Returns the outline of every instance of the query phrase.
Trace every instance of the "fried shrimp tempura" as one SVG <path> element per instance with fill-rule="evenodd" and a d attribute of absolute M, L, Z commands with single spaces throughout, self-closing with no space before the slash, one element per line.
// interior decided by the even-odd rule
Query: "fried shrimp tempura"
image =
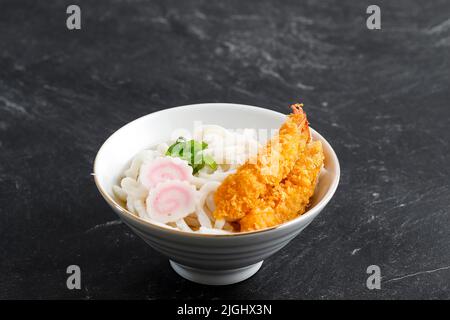
<path fill-rule="evenodd" d="M 216 219 L 224 219 L 229 222 L 237 221 L 251 212 L 255 207 L 259 205 L 260 197 L 268 193 L 267 191 L 276 186 L 291 172 L 298 158 L 299 154 L 303 153 L 310 138 L 310 133 L 306 116 L 301 107 L 303 105 L 293 105 L 294 113 L 288 116 L 286 121 L 281 127 L 278 134 L 270 140 L 264 148 L 258 152 L 256 159 L 251 159 L 238 168 L 237 172 L 228 176 L 219 187 L 215 194 L 214 198 L 216 205 L 216 209 L 214 215 Z"/>
<path fill-rule="evenodd" d="M 240 231 L 248 231 L 266 228 L 288 221 L 304 213 L 313 194 L 324 159 L 321 141 L 312 142 L 306 117 L 301 104 L 292 105 L 293 112 L 287 119 L 280 129 L 278 134 L 259 152 L 255 161 L 248 161 L 238 169 L 236 173 L 227 177 L 219 187 L 214 196 L 216 207 L 214 213 L 215 219 L 224 219 L 240 226 Z"/>
<path fill-rule="evenodd" d="M 277 225 L 293 219 L 302 214 L 306 211 L 310 199 L 314 192 L 318 177 L 323 164 L 324 158 L 321 141 L 309 142 L 306 147 L 305 152 L 301 154 L 294 167 L 287 177 L 278 185 L 272 188 L 253 210 L 239 221 L 241 231 L 248 231 L 261 229 Z"/>

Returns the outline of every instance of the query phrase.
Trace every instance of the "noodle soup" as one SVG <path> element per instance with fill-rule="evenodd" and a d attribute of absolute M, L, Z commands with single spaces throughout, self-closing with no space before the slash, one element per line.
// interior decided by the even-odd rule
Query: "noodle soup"
<path fill-rule="evenodd" d="M 222 234 L 236 231 L 236 226 L 222 219 L 215 219 L 213 213 L 215 209 L 214 194 L 221 183 L 227 176 L 235 172 L 238 167 L 255 156 L 260 146 L 256 138 L 256 131 L 252 129 L 245 129 L 240 132 L 232 131 L 217 125 L 205 125 L 195 128 L 192 134 L 187 133 L 170 141 L 163 142 L 147 150 L 143 150 L 134 156 L 129 167 L 123 174 L 118 185 L 113 186 L 114 195 L 127 210 L 140 218 L 161 226 L 188 232 Z"/>

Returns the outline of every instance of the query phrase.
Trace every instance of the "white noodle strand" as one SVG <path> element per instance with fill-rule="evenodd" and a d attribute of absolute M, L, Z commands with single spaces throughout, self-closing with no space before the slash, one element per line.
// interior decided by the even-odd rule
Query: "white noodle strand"
<path fill-rule="evenodd" d="M 225 222 L 227 222 L 223 219 L 217 219 L 214 224 L 214 228 L 217 229 L 223 229 L 224 225 L 225 227 Z"/>
<path fill-rule="evenodd" d="M 134 202 L 132 197 L 128 196 L 127 198 L 126 205 L 127 209 L 132 213 L 135 215 L 138 213 L 135 210 L 133 202 L 134 204 Z"/>
<path fill-rule="evenodd" d="M 121 201 L 126 202 L 127 200 L 127 193 L 123 189 L 116 185 L 113 185 L 112 189 L 115 196 L 121 200 Z"/>
<path fill-rule="evenodd" d="M 180 219 L 176 221 L 176 223 L 177 227 L 183 231 L 192 232 L 192 230 L 189 226 L 185 221 L 184 219 Z"/>
<path fill-rule="evenodd" d="M 215 192 L 220 184 L 219 182 L 214 181 L 210 181 L 202 186 L 202 187 L 199 191 L 199 196 L 200 194 L 196 208 L 196 213 L 201 226 L 203 227 L 210 228 L 212 227 L 211 221 L 204 209 L 206 199 L 211 192 Z"/>
<path fill-rule="evenodd" d="M 144 201 L 140 199 L 136 199 L 133 204 L 136 211 L 140 218 L 147 219 L 148 219 L 148 216 L 146 211 L 146 207 Z"/>

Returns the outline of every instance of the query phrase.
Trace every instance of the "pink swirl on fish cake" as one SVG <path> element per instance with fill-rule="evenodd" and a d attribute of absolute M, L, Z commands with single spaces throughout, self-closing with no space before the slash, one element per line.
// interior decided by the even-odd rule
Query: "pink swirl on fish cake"
<path fill-rule="evenodd" d="M 151 219 L 163 223 L 174 222 L 185 217 L 195 211 L 196 192 L 197 193 L 195 186 L 191 185 L 184 181 L 173 180 L 160 183 L 150 191 L 146 204 L 147 204 L 147 211 Z"/>
<path fill-rule="evenodd" d="M 142 165 L 140 170 L 139 179 L 142 184 L 149 189 L 153 188 L 160 183 L 171 180 L 188 181 L 192 178 L 192 169 L 187 163 L 187 162 L 177 158 L 167 157 L 161 157 L 149 162 Z"/>

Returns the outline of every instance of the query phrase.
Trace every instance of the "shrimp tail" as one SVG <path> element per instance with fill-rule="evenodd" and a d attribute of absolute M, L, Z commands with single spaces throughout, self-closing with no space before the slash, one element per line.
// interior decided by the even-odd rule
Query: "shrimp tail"
<path fill-rule="evenodd" d="M 297 121 L 302 129 L 302 130 L 306 132 L 307 130 L 308 137 L 308 141 L 312 140 L 311 139 L 311 135 L 309 129 L 309 123 L 307 119 L 306 115 L 303 109 L 303 103 L 295 103 L 297 104 L 293 104 L 289 107 L 292 109 L 292 116 L 298 118 Z"/>

